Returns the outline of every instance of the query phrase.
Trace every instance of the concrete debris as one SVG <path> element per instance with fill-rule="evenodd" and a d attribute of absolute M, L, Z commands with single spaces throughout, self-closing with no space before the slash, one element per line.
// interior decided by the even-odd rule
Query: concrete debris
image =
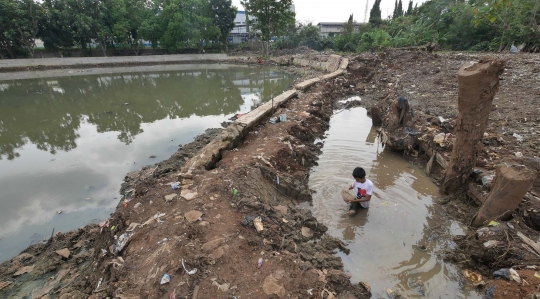
<path fill-rule="evenodd" d="M 177 197 L 177 194 L 171 194 L 164 196 L 165 202 L 170 202 Z"/>

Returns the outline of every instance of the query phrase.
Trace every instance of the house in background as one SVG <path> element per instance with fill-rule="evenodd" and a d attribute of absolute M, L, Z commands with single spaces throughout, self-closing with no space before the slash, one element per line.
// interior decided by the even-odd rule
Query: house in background
<path fill-rule="evenodd" d="M 320 32 L 320 36 L 324 38 L 342 33 L 344 25 L 348 24 L 346 23 L 348 22 L 321 22 L 316 25 L 319 27 Z M 367 23 L 365 23 L 353 22 L 354 30 L 358 30 L 361 26 L 365 25 Z"/>
<path fill-rule="evenodd" d="M 238 10 L 236 16 L 235 21 L 234 19 L 235 26 L 229 35 L 228 42 L 231 42 L 235 44 L 243 42 L 248 40 L 248 34 L 246 20 L 246 15 L 245 11 Z M 255 17 L 249 16 L 251 27 L 256 20 Z M 295 4 L 292 4 L 291 9 L 289 9 L 293 12 L 295 12 Z M 250 33 L 254 33 L 252 29 Z"/>

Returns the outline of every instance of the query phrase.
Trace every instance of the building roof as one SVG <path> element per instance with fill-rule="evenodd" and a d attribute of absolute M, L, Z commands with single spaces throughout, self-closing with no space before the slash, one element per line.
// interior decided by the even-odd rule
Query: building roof
<path fill-rule="evenodd" d="M 318 26 L 342 26 L 348 23 L 346 22 L 321 22 L 316 25 Z M 353 22 L 353 25 L 361 25 L 366 23 Z"/>

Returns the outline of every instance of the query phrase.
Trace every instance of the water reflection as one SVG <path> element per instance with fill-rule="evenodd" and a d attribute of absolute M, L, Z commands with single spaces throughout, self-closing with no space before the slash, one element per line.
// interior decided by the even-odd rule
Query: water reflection
<path fill-rule="evenodd" d="M 49 78 L 0 82 L 0 191 L 0 261 L 10 258 L 30 244 L 50 235 L 53 228 L 57 231 L 68 231 L 90 222 L 105 219 L 118 203 L 120 185 L 125 173 L 167 158 L 177 150 L 179 144 L 185 144 L 209 127 L 217 127 L 234 113 L 244 113 L 270 98 L 271 92 L 278 94 L 289 87 L 294 77 L 271 69 L 231 67 L 217 70 L 164 71 Z M 55 214 L 60 209 L 62 214 Z"/>
<path fill-rule="evenodd" d="M 41 150 L 48 151 L 53 154 L 59 151 L 69 151 L 77 146 L 75 140 L 81 136 L 76 133 L 83 121 L 95 125 L 99 133 L 115 131 L 119 132 L 117 138 L 125 144 L 130 144 L 136 136 L 142 133 L 141 123 L 150 123 L 167 118 L 185 118 L 193 115 L 200 116 L 230 114 L 240 110 L 245 103 L 243 95 L 251 100 L 250 107 L 244 107 L 246 111 L 269 99 L 272 91 L 277 92 L 287 89 L 291 82 L 290 76 L 266 69 L 252 69 L 221 71 L 208 70 L 158 73 L 136 73 L 78 77 L 70 77 L 12 81 L 2 83 L 0 90 L 0 158 L 12 159 L 21 156 L 17 149 L 28 143 L 33 143 Z"/>
<path fill-rule="evenodd" d="M 450 223 L 441 217 L 441 212 L 433 204 L 433 199 L 438 196 L 438 188 L 424 175 L 423 171 L 409 164 L 398 154 L 382 150 L 375 141 L 376 133 L 371 126 L 371 121 L 366 115 L 366 110 L 361 107 L 335 115 L 331 121 L 331 126 L 319 163 L 310 176 L 310 188 L 318 192 L 314 194 L 313 211 L 316 217 L 329 227 L 329 233 L 346 241 L 352 252 L 348 255 L 339 252 L 345 264 L 346 271 L 353 275 L 353 281 L 365 281 L 371 285 L 373 296 L 377 298 L 387 296 L 385 290 L 389 288 L 397 290 L 406 298 L 480 298 L 473 290 L 463 287 L 460 283 L 456 268 L 440 260 L 434 252 L 442 247 L 449 246 L 446 240 L 434 228 L 438 226 L 449 227 Z M 355 218 L 346 216 L 348 205 L 343 203 L 339 192 L 352 182 L 352 170 L 358 166 L 365 168 L 369 179 L 373 181 L 375 188 L 369 211 L 362 210 Z"/>

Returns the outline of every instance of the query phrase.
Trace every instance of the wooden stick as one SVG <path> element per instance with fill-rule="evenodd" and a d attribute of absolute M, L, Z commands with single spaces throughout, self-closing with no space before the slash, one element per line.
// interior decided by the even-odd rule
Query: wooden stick
<path fill-rule="evenodd" d="M 199 289 L 199 285 L 196 285 L 194 289 L 192 299 L 197 299 Z"/>

